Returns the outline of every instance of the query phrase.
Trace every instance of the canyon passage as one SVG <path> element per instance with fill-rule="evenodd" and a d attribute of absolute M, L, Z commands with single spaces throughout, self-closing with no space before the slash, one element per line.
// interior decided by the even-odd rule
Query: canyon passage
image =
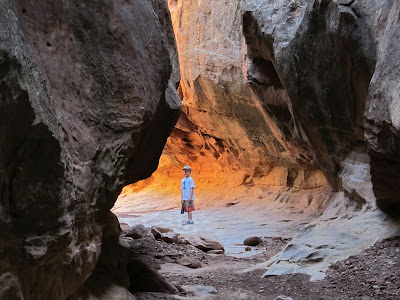
<path fill-rule="evenodd" d="M 349 0 L 221 0 L 51 1 L 3 0 L 0 6 L 0 299 L 400 299 L 400 222 L 400 130 L 400 5 L 398 1 Z M 196 186 L 194 224 L 185 224 L 188 218 L 180 213 L 180 182 L 184 165 L 190 165 Z"/>

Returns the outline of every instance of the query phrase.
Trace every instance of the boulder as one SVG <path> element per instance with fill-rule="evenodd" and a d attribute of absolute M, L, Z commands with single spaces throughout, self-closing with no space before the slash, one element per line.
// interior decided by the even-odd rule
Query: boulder
<path fill-rule="evenodd" d="M 162 233 L 161 235 L 161 239 L 165 242 L 169 243 L 173 243 L 177 244 L 181 242 L 180 235 L 174 232 L 168 232 L 166 233 Z"/>
<path fill-rule="evenodd" d="M 138 239 L 148 237 L 154 238 L 154 236 L 151 231 L 151 229 L 146 227 L 143 225 L 140 224 L 133 227 L 130 227 L 124 234 L 125 236 L 130 237 L 134 239 Z"/>
<path fill-rule="evenodd" d="M 243 244 L 249 246 L 256 246 L 260 244 L 261 242 L 262 244 L 262 242 L 261 238 L 260 238 L 256 236 L 251 236 L 253 237 L 249 237 L 244 240 Z"/>
<path fill-rule="evenodd" d="M 197 232 L 196 234 L 190 235 L 185 236 L 185 238 L 186 242 L 201 250 L 206 252 L 210 250 L 224 250 L 224 248 L 222 244 L 218 238 L 214 235 L 208 232 Z"/>

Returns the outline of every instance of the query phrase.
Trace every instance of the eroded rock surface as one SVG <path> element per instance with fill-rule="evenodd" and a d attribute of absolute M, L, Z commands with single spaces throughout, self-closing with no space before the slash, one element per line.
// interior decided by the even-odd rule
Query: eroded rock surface
<path fill-rule="evenodd" d="M 99 258 L 105 217 L 124 185 L 149 176 L 155 169 L 164 144 L 180 113 L 180 102 L 176 90 L 178 78 L 176 50 L 174 44 L 167 6 L 164 1 L 98 1 L 94 2 L 68 1 L 41 1 L 8 0 L 0 2 L 0 248 L 0 274 L 8 274 L 10 289 L 20 289 L 24 299 L 64 299 L 73 294 L 92 272 Z"/>

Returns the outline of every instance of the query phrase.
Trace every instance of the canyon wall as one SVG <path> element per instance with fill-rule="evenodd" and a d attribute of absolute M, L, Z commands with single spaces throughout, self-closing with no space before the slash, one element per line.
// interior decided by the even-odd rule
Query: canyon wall
<path fill-rule="evenodd" d="M 188 1 L 170 0 L 169 4 L 180 59 L 181 77 L 179 92 L 183 99 L 183 112 L 165 147 L 158 170 L 145 182 L 125 188 L 115 210 L 121 211 L 135 201 L 144 209 L 159 209 L 163 200 L 169 203 L 162 208 L 169 208 L 179 204 L 179 180 L 182 175 L 181 166 L 188 164 L 193 166 L 198 206 L 251 200 L 269 202 L 271 210 L 277 205 L 293 209 L 316 211 L 321 215 L 302 229 L 274 262 L 269 262 L 266 276 L 297 272 L 308 273 L 315 279 L 323 277 L 323 271 L 331 262 L 343 259 L 372 245 L 378 240 L 395 234 L 399 226 L 388 220 L 386 213 L 396 216 L 400 213 L 397 182 L 399 177 L 399 142 L 398 129 L 400 52 L 399 3 L 395 1 L 298 0 L 286 1 L 256 0 L 216 1 Z M 157 199 L 157 207 L 143 205 L 150 199 Z"/>
<path fill-rule="evenodd" d="M 64 299 L 74 293 L 91 274 L 101 254 L 103 229 L 108 226 L 110 210 L 124 185 L 148 177 L 156 169 L 161 151 L 180 113 L 181 105 L 176 89 L 179 79 L 178 61 L 168 8 L 164 1 L 46 1 L 5 0 L 0 3 L 0 255 L 0 299 Z"/>
<path fill-rule="evenodd" d="M 398 146 L 397 119 L 399 86 L 396 79 L 399 71 L 398 3 L 394 1 L 335 1 L 331 0 L 311 1 L 188 1 L 170 0 L 169 5 L 177 43 L 182 77 L 178 91 L 183 98 L 183 112 L 165 147 L 159 168 L 148 183 L 160 191 L 169 185 L 177 189 L 182 165 L 191 164 L 194 169 L 193 175 L 204 192 L 218 186 L 229 190 L 239 186 L 282 186 L 301 190 L 329 186 L 336 192 L 343 191 L 351 195 L 350 200 L 363 199 L 375 207 L 375 202 L 387 212 L 398 211 L 399 202 L 395 183 L 398 177 L 398 162 L 396 156 Z M 356 174 L 361 167 L 369 169 L 372 177 L 365 180 L 374 193 L 358 190 L 349 176 L 351 167 Z M 131 187 L 126 187 L 124 194 L 129 195 Z"/>

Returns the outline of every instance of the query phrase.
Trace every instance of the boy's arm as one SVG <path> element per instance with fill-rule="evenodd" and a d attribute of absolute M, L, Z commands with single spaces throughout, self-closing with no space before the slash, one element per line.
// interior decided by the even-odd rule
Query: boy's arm
<path fill-rule="evenodd" d="M 194 188 L 193 186 L 190 190 L 191 190 L 190 195 L 190 196 L 189 200 L 193 200 Z"/>

